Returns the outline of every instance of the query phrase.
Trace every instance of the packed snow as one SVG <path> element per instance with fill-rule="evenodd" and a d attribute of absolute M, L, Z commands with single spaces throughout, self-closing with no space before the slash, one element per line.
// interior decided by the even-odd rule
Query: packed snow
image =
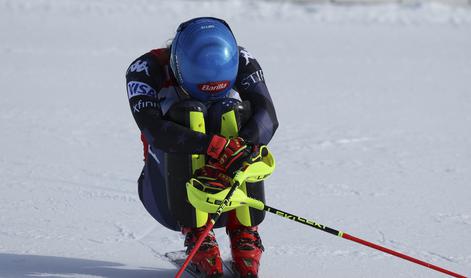
<path fill-rule="evenodd" d="M 148 215 L 138 199 L 136 181 L 143 163 L 138 129 L 130 113 L 126 96 L 124 74 L 131 60 L 153 48 L 162 47 L 181 21 L 198 16 L 215 16 L 227 19 L 238 39 L 261 63 L 277 110 L 280 126 L 270 146 L 277 160 L 277 170 L 266 183 L 267 204 L 468 276 L 471 271 L 471 9 L 434 4 L 361 6 L 344 6 L 235 0 L 231 1 L 65 0 L 0 0 L 0 91 L 0 277 L 114 277 L 173 277 L 177 270 L 162 256 L 165 252 L 183 249 L 181 234 L 164 229 Z M 266 250 L 262 259 L 260 277 L 444 277 L 437 272 L 273 215 L 268 215 L 260 229 Z M 223 229 L 216 231 L 224 258 L 229 256 L 229 245 Z"/>

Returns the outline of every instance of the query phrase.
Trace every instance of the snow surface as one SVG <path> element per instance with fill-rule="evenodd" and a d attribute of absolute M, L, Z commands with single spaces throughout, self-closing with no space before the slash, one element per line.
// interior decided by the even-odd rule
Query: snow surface
<path fill-rule="evenodd" d="M 471 31 L 471 10 L 437 4 L 362 6 L 342 6 L 245 1 L 51 0 L 0 0 L 0 85 L 0 277 L 173 277 L 175 270 L 161 255 L 182 248 L 182 236 L 160 226 L 146 213 L 137 196 L 136 180 L 142 166 L 139 133 L 130 113 L 125 92 L 124 74 L 129 63 L 139 55 L 153 48 L 163 46 L 166 39 L 171 38 L 178 23 L 194 16 L 211 15 L 227 19 L 239 40 L 261 63 L 278 112 L 280 127 L 271 145 L 277 160 L 277 170 L 267 183 L 267 204 L 297 214 L 351 234 L 463 274 L 471 275 Z M 269 214 L 260 229 L 266 250 L 262 259 L 261 277 L 442 277 L 440 273 Z M 217 233 L 224 257 L 229 255 L 228 242 L 222 229 Z"/>

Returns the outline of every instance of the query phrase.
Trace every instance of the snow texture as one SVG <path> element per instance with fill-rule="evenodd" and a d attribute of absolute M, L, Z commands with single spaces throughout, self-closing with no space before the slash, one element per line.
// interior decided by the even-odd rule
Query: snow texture
<path fill-rule="evenodd" d="M 358 6 L 344 6 L 253 1 L 47 0 L 0 0 L 0 58 L 2 62 L 0 112 L 0 277 L 114 277 L 173 277 L 175 269 L 163 256 L 166 252 L 182 249 L 182 236 L 159 225 L 146 213 L 137 196 L 136 180 L 142 166 L 139 132 L 131 116 L 126 97 L 124 76 L 126 68 L 133 59 L 152 48 L 163 46 L 181 20 L 204 15 L 223 17 L 230 23 L 238 39 L 261 63 L 278 112 L 280 127 L 270 147 L 277 158 L 277 170 L 266 184 L 267 204 L 285 210 L 465 275 L 471 275 L 471 10 L 437 4 Z M 266 250 L 262 259 L 261 277 L 444 277 L 439 273 L 273 215 L 268 215 L 260 230 Z M 228 241 L 223 230 L 216 231 L 225 258 L 229 253 Z"/>

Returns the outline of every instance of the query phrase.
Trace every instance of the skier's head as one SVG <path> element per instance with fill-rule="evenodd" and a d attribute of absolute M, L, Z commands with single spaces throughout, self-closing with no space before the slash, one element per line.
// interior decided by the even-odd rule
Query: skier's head
<path fill-rule="evenodd" d="M 226 22 L 220 19 L 209 17 L 201 17 L 192 19 L 183 23 L 178 27 L 176 35 L 171 46 L 170 66 L 180 86 L 192 97 L 202 101 L 214 100 L 226 97 L 233 86 L 237 75 L 238 65 L 238 47 L 235 38 Z"/>

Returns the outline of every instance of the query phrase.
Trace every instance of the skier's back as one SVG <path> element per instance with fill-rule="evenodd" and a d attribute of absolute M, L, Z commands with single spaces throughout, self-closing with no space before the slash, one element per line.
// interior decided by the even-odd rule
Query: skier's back
<path fill-rule="evenodd" d="M 230 178 L 241 165 L 251 147 L 269 143 L 278 125 L 272 101 L 265 83 L 263 73 L 257 61 L 243 48 L 238 45 L 229 27 L 224 21 L 214 18 L 195 18 L 180 25 L 170 47 L 151 51 L 136 59 L 129 67 L 126 75 L 128 96 L 132 113 L 142 133 L 141 137 L 144 145 L 145 165 L 138 182 L 140 198 L 148 212 L 160 223 L 170 229 L 183 232 L 188 253 L 192 249 L 208 218 L 207 214 L 194 208 L 187 202 L 185 183 L 193 176 L 215 191 L 229 186 Z M 225 227 L 230 237 L 234 269 L 243 277 L 256 277 L 263 248 L 257 227 L 264 219 L 263 212 L 242 207 L 223 216 L 216 226 Z M 222 274 L 222 263 L 214 233 L 210 233 L 192 260 L 200 272 L 216 278 Z M 260 182 L 255 184 L 245 184 L 243 189 L 250 196 L 264 201 L 264 185 Z"/>

